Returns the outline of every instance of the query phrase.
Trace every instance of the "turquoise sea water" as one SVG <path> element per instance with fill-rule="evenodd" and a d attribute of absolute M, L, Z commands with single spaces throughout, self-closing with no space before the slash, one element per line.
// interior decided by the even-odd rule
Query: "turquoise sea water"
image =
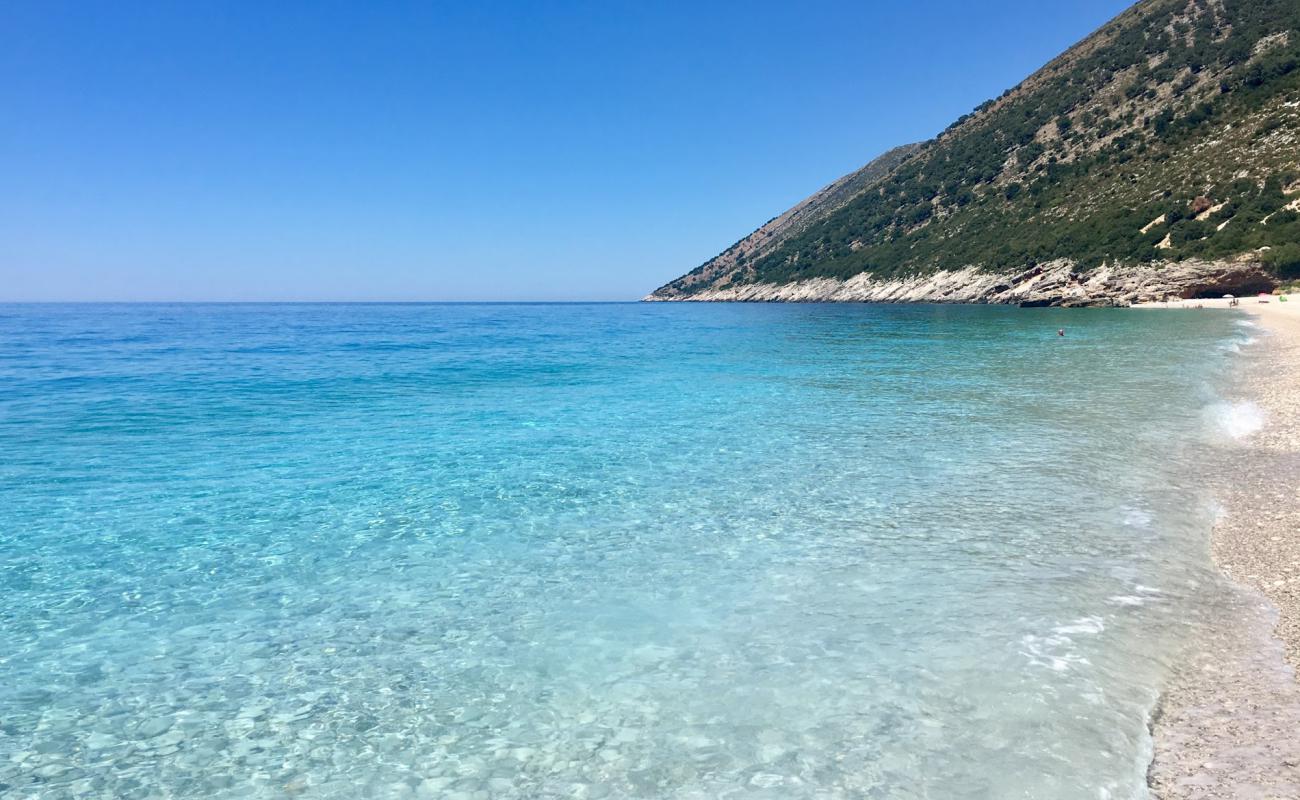
<path fill-rule="evenodd" d="M 1204 547 L 1213 508 L 1190 464 L 1231 413 L 1214 395 L 1246 330 L 1229 314 L 952 307 L 579 305 L 0 306 L 0 793 L 10 797 L 885 798 L 1142 798 L 1149 715 L 1168 667 L 1219 590 Z"/>

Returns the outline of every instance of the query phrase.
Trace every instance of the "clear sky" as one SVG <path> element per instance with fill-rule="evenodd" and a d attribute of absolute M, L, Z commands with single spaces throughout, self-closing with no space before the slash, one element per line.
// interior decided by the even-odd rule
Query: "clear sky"
<path fill-rule="evenodd" d="M 997 95 L 1126 7 L 1125 0 L 935 0 L 924 2 L 270 2 L 5 0 L 0 15 L 0 300 L 540 300 L 635 299 L 714 255 L 799 199 L 897 144 L 929 138 L 983 100 Z"/>

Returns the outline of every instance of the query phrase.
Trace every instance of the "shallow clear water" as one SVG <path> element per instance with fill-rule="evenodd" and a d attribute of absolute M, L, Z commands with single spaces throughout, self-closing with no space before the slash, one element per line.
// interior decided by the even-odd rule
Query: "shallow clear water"
<path fill-rule="evenodd" d="M 1187 639 L 1216 582 L 1204 549 L 1212 507 L 1187 463 L 1227 414 L 1212 394 L 1245 330 L 1230 315 L 953 307 L 634 305 L 0 306 L 0 793 L 18 797 L 658 797 L 1083 798 L 1144 796 L 1147 717 L 1174 652 Z"/>

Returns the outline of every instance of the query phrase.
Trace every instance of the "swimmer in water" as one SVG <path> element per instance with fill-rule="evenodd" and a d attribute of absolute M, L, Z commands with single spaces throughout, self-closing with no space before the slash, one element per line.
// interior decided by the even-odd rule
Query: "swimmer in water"
<path fill-rule="evenodd" d="M 1058 329 L 1058 336 L 1060 337 L 1064 337 L 1065 335 L 1065 331 L 1062 327 L 1062 329 Z"/>

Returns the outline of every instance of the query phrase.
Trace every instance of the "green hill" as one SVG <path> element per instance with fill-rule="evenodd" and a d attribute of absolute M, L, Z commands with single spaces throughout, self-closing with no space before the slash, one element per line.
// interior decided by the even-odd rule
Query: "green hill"
<path fill-rule="evenodd" d="M 1256 262 L 1278 277 L 1300 276 L 1300 0 L 1143 0 L 997 99 L 987 101 L 931 141 L 891 153 L 880 169 L 859 171 L 775 219 L 799 212 L 805 224 L 772 230 L 769 223 L 722 254 L 656 291 L 650 299 L 684 299 L 725 289 L 867 276 L 878 283 L 970 268 L 1009 276 L 1062 260 L 1080 277 L 1099 268 L 1144 265 L 1154 270 L 1188 262 Z M 818 198 L 849 180 L 829 202 Z"/>

